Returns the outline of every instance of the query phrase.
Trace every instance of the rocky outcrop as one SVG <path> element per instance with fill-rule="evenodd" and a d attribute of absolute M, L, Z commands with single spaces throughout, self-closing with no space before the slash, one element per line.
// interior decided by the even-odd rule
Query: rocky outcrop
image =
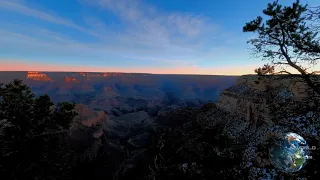
<path fill-rule="evenodd" d="M 86 105 L 80 104 L 76 104 L 75 110 L 77 114 L 74 120 L 70 129 L 70 139 L 72 144 L 81 154 L 79 157 L 81 161 L 90 160 L 94 159 L 97 155 L 99 150 L 103 145 L 105 134 L 103 128 L 104 124 L 109 120 L 108 116 L 102 111 L 96 111 L 89 109 Z"/>
<path fill-rule="evenodd" d="M 296 77 L 286 76 L 282 75 L 276 76 L 261 76 L 248 75 L 239 77 L 234 86 L 227 89 L 220 95 L 217 105 L 220 109 L 233 114 L 248 121 L 255 123 L 258 121 L 263 121 L 267 122 L 273 118 L 275 113 L 269 110 L 268 106 L 273 103 L 278 103 L 285 100 L 289 99 L 293 101 L 300 102 L 311 97 L 312 91 L 308 88 L 307 84 L 303 82 L 303 80 Z"/>
<path fill-rule="evenodd" d="M 75 122 L 78 122 L 88 127 L 95 127 L 104 123 L 109 119 L 107 115 L 102 111 L 94 111 L 90 109 L 85 105 L 81 104 L 77 104 L 75 108 L 75 110 L 78 114 L 75 118 Z"/>
<path fill-rule="evenodd" d="M 301 79 L 290 76 L 242 76 L 237 81 L 234 86 L 230 87 L 220 95 L 217 107 L 228 114 L 226 117 L 226 122 L 223 130 L 226 134 L 228 138 L 235 140 L 245 147 L 243 153 L 241 168 L 248 170 L 248 176 L 253 179 L 265 178 L 267 177 L 280 178 L 283 174 L 273 169 L 267 156 L 269 147 L 267 141 L 275 137 L 267 134 L 281 134 L 293 131 L 307 138 L 307 141 L 316 142 L 312 139 L 319 137 L 320 128 L 319 123 L 309 123 L 316 122 L 319 117 L 319 109 L 315 108 L 312 109 L 310 105 L 318 101 L 314 93 Z M 298 176 L 284 175 L 291 180 Z M 218 119 L 212 116 L 212 118 L 205 117 L 207 119 L 212 119 L 215 123 Z"/>
<path fill-rule="evenodd" d="M 311 90 L 303 80 L 293 76 L 286 76 L 282 75 L 276 76 L 258 76 L 248 75 L 240 77 L 236 82 L 235 85 L 225 90 L 220 96 L 217 105 L 218 108 L 234 116 L 247 122 L 252 126 L 259 125 L 271 126 L 272 124 L 279 123 L 286 124 L 289 126 L 293 121 L 297 127 L 299 123 L 307 123 L 303 120 L 315 115 L 315 112 L 308 111 L 308 108 L 317 101 L 313 91 Z M 298 112 L 291 112 L 296 110 Z M 284 114 L 281 116 L 278 114 Z"/>

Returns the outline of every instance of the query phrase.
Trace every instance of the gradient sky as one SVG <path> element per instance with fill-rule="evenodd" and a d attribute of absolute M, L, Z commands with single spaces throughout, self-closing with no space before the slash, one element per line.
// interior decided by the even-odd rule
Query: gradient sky
<path fill-rule="evenodd" d="M 0 0 L 0 70 L 61 71 L 97 71 L 102 72 L 109 71 L 182 74 L 217 74 L 238 75 L 252 73 L 255 68 L 263 64 L 263 62 L 250 56 L 249 46 L 246 42 L 253 34 L 242 32 L 242 28 L 245 23 L 252 20 L 262 13 L 268 2 L 273 2 L 266 0 Z M 287 4 L 294 1 L 290 0 L 280 0 L 281 3 Z M 309 5 L 313 5 L 319 0 L 308 0 Z"/>

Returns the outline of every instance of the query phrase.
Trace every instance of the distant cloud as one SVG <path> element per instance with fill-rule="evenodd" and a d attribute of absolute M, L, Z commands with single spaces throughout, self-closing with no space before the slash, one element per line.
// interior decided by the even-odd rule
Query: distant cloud
<path fill-rule="evenodd" d="M 62 18 L 48 14 L 44 12 L 35 9 L 29 8 L 29 7 L 10 0 L 0 0 L 0 5 L 1 3 L 0 9 L 6 10 L 10 11 L 15 12 L 29 16 L 37 18 L 54 23 L 67 26 L 80 30 L 84 30 L 84 29 L 77 25 L 71 22 L 69 22 Z"/>
<path fill-rule="evenodd" d="M 97 56 L 104 57 L 106 59 L 111 56 L 119 55 L 119 57 L 135 60 L 141 61 L 142 60 L 148 62 L 160 62 L 164 64 L 173 65 L 181 65 L 192 64 L 190 59 L 178 60 L 173 57 L 168 56 L 167 58 L 161 57 L 162 56 L 161 52 L 157 51 L 153 51 L 147 52 L 143 49 L 135 49 L 129 46 L 125 46 L 99 43 L 83 43 L 76 41 L 57 33 L 48 30 L 36 28 L 23 28 L 24 34 L 21 33 L 8 31 L 4 30 L 0 30 L 0 48 L 12 47 L 17 54 L 25 52 L 34 52 L 41 51 L 38 53 L 44 53 L 48 56 L 54 55 L 57 53 L 68 55 L 75 55 L 80 56 L 84 54 L 91 56 L 93 59 Z M 29 33 L 36 34 L 31 36 Z"/>
<path fill-rule="evenodd" d="M 218 25 L 214 24 L 207 18 L 197 14 L 173 12 L 160 12 L 154 7 L 144 4 L 140 1 L 132 0 L 133 1 L 119 0 L 99 0 L 95 1 L 87 0 L 79 0 L 92 6 L 114 13 L 118 17 L 124 22 L 128 30 L 131 29 L 135 31 L 130 31 L 125 34 L 121 34 L 141 44 L 168 47 L 184 47 L 184 43 L 189 45 L 190 41 L 196 42 L 193 38 L 197 38 L 204 40 L 209 34 L 212 35 L 218 31 Z"/>
<path fill-rule="evenodd" d="M 72 22 L 58 16 L 52 15 L 42 11 L 28 7 L 28 6 L 23 4 L 24 1 L 22 0 L 0 0 L 0 9 L 18 13 L 21 14 L 39 19 L 53 23 L 65 26 L 72 28 L 94 35 L 93 33 L 78 25 Z"/>
<path fill-rule="evenodd" d="M 200 16 L 189 15 L 177 14 L 170 14 L 168 17 L 168 22 L 170 26 L 171 24 L 177 27 L 181 33 L 186 35 L 192 37 L 199 35 L 200 35 L 201 31 L 208 28 L 206 24 L 206 20 L 204 17 Z"/>

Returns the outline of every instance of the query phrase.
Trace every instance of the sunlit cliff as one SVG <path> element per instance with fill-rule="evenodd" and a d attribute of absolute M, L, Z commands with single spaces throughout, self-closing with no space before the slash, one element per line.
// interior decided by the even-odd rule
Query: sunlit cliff
<path fill-rule="evenodd" d="M 46 75 L 46 74 L 38 72 L 36 72 L 30 71 L 32 72 L 28 72 L 27 75 L 27 79 L 31 79 L 39 81 L 51 81 L 51 78 Z"/>
<path fill-rule="evenodd" d="M 71 78 L 67 76 L 65 78 L 66 83 L 67 82 L 75 82 L 79 83 L 79 81 L 75 78 Z"/>

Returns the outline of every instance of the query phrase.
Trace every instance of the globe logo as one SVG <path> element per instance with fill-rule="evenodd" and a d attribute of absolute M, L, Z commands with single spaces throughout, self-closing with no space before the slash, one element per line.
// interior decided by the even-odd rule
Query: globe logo
<path fill-rule="evenodd" d="M 305 139 L 299 135 L 295 133 L 290 132 L 290 133 L 285 134 L 281 139 L 277 140 L 275 144 L 271 147 L 269 149 L 269 158 L 274 167 L 278 169 L 283 172 L 290 173 L 296 172 L 302 169 L 305 165 L 309 156 L 308 145 Z"/>

